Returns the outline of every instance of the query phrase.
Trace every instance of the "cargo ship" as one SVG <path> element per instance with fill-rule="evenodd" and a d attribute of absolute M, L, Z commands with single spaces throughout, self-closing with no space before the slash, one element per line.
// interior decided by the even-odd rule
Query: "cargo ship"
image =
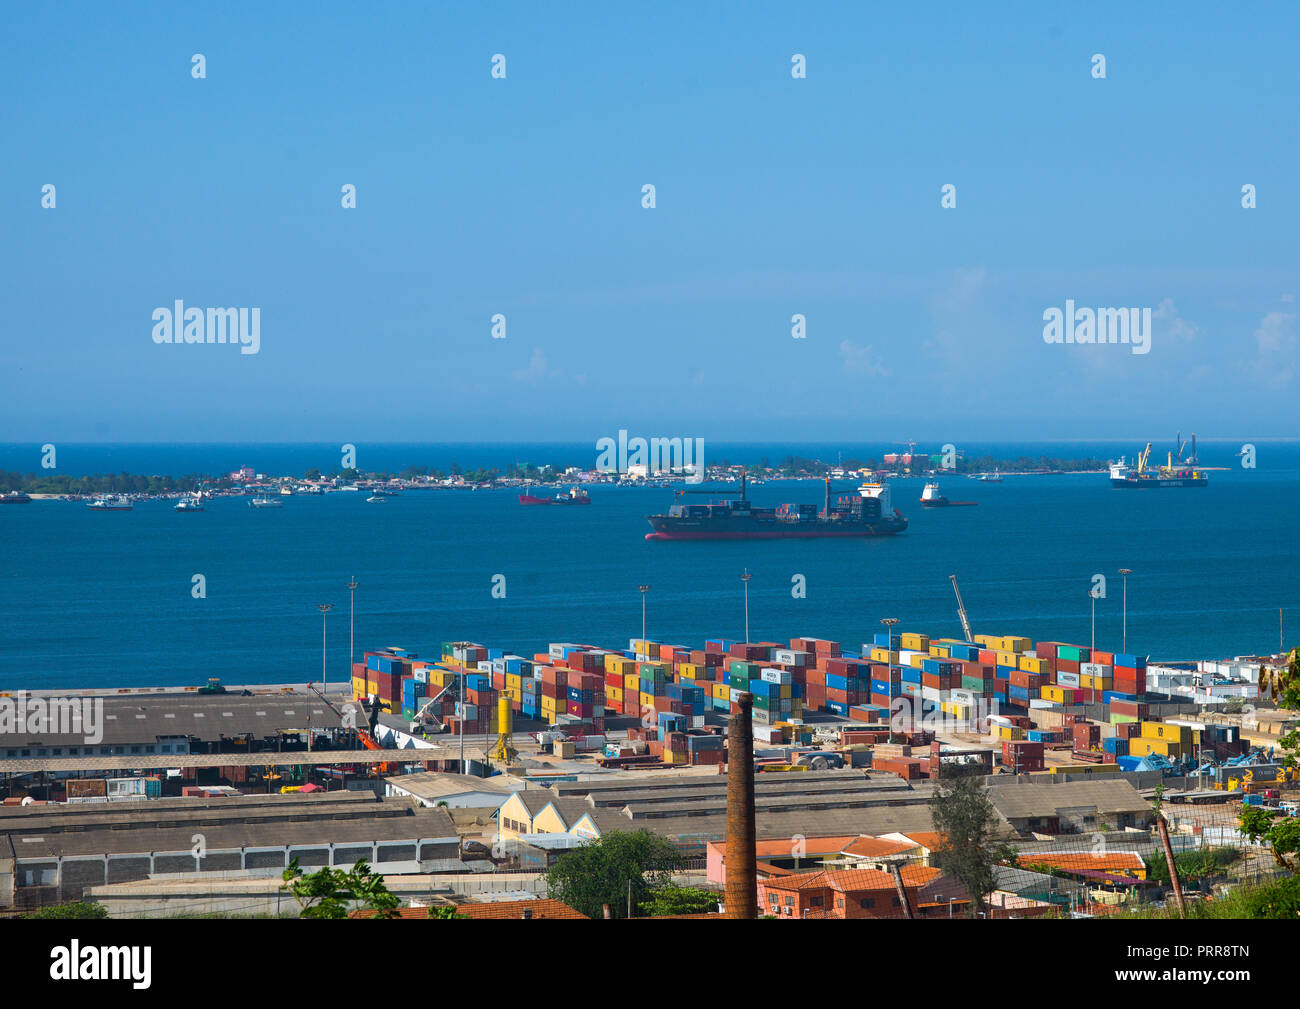
<path fill-rule="evenodd" d="M 520 504 L 525 505 L 584 505 L 590 503 L 590 495 L 584 490 L 575 486 L 567 492 L 562 492 L 550 497 L 522 494 L 518 495 Z"/>
<path fill-rule="evenodd" d="M 646 540 L 708 540 L 887 536 L 905 532 L 908 522 L 891 504 L 889 488 L 883 483 L 863 483 L 856 494 L 840 496 L 832 502 L 829 478 L 825 483 L 824 505 L 820 513 L 815 504 L 783 504 L 773 508 L 755 508 L 747 501 L 746 478 L 742 473 L 739 499 L 707 504 L 673 504 L 667 514 L 646 516 L 654 532 L 646 534 Z"/>
<path fill-rule="evenodd" d="M 938 483 L 931 481 L 926 484 L 919 502 L 924 507 L 952 507 L 975 506 L 978 502 L 970 501 L 952 501 L 941 493 Z"/>
<path fill-rule="evenodd" d="M 1208 476 L 1204 469 L 1198 467 L 1195 446 L 1195 434 L 1190 441 L 1190 453 L 1187 458 L 1183 457 L 1184 445 L 1179 434 L 1177 460 L 1172 451 L 1168 455 L 1166 465 L 1148 466 L 1152 447 L 1149 441 L 1138 455 L 1134 465 L 1129 465 L 1125 457 L 1109 464 L 1109 479 L 1112 487 L 1142 489 L 1153 488 L 1203 487 L 1208 485 Z"/>

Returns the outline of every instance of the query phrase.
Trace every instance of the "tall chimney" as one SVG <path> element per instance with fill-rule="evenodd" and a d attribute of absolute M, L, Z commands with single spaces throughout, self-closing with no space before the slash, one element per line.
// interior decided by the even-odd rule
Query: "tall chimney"
<path fill-rule="evenodd" d="M 726 823 L 725 886 L 725 917 L 730 918 L 753 919 L 757 917 L 756 834 L 754 798 L 752 715 L 753 694 L 741 691 L 735 701 L 736 710 L 730 717 L 728 728 L 728 770 Z"/>

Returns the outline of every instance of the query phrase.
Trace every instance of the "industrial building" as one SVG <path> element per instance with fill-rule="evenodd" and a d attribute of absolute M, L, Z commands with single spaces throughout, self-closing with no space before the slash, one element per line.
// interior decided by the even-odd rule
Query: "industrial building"
<path fill-rule="evenodd" d="M 279 875 L 294 857 L 306 871 L 319 866 L 348 866 L 363 858 L 379 872 L 410 873 L 461 870 L 459 835 L 445 810 L 424 808 L 410 799 L 378 799 L 371 793 L 338 791 L 327 793 L 154 800 L 100 804 L 0 806 L 0 909 L 25 909 L 82 898 L 87 887 L 139 880 L 158 874 L 197 874 L 240 871 Z"/>

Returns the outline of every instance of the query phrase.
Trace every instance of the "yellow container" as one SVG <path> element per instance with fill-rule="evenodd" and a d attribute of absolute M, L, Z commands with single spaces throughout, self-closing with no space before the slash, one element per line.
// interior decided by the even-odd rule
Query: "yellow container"
<path fill-rule="evenodd" d="M 1020 740 L 1024 738 L 1024 729 L 1018 726 L 996 725 L 995 728 L 997 738 L 1007 740 Z"/>
<path fill-rule="evenodd" d="M 713 684 L 712 691 L 712 696 L 718 699 L 729 700 L 730 696 L 730 688 L 729 684 L 718 682 Z"/>
<path fill-rule="evenodd" d="M 1028 651 L 1032 646 L 1032 640 L 1026 637 L 1014 636 L 1006 636 L 1001 639 L 1002 643 L 1002 649 L 1010 652 L 1014 652 L 1018 653 Z"/>
<path fill-rule="evenodd" d="M 900 634 L 900 642 L 902 649 L 925 651 L 930 647 L 930 641 L 927 635 L 907 632 Z"/>
<path fill-rule="evenodd" d="M 871 649 L 870 658 L 875 661 L 897 665 L 899 661 L 898 651 L 875 647 Z"/>
<path fill-rule="evenodd" d="M 353 698 L 358 699 L 363 699 L 367 696 L 368 692 L 367 680 L 363 677 L 352 677 Z"/>
<path fill-rule="evenodd" d="M 522 676 L 518 674 L 507 673 L 505 677 L 506 689 L 520 690 L 522 685 Z"/>
<path fill-rule="evenodd" d="M 996 653 L 996 661 L 998 665 L 1005 666 L 1013 669 L 1018 667 L 1019 656 L 1014 652 L 1006 650 L 998 650 Z"/>
<path fill-rule="evenodd" d="M 642 707 L 654 707 L 654 695 L 643 691 L 639 693 L 639 702 Z"/>
<path fill-rule="evenodd" d="M 951 649 L 947 646 L 937 645 L 930 645 L 929 649 L 932 656 L 940 658 L 947 658 L 951 657 Z"/>
<path fill-rule="evenodd" d="M 1048 674 L 1050 670 L 1047 660 L 1025 655 L 1018 655 L 1018 669 L 1034 674 Z"/>
<path fill-rule="evenodd" d="M 605 694 L 607 701 L 611 704 L 621 704 L 623 697 L 623 688 L 607 685 L 605 689 Z"/>
<path fill-rule="evenodd" d="M 625 673 L 623 683 L 624 688 L 634 691 L 639 691 L 639 675 L 635 672 L 630 673 Z"/>
<path fill-rule="evenodd" d="M 1140 730 L 1142 738 L 1172 741 L 1182 745 L 1191 745 L 1191 726 L 1175 725 L 1159 722 L 1143 721 Z"/>

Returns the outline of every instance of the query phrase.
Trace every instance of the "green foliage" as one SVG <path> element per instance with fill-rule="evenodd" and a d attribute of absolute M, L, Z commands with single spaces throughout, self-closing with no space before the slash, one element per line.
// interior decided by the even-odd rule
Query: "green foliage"
<path fill-rule="evenodd" d="M 26 919 L 53 920 L 86 919 L 104 919 L 108 917 L 107 910 L 99 903 L 74 901 L 45 907 L 20 916 Z"/>
<path fill-rule="evenodd" d="M 645 830 L 630 832 L 611 832 L 590 843 L 566 852 L 547 872 L 549 894 L 593 919 L 603 917 L 603 904 L 609 904 L 614 917 L 626 917 L 629 882 L 634 915 L 647 905 L 653 893 L 670 885 L 672 871 L 682 865 L 682 857 L 665 839 Z"/>
<path fill-rule="evenodd" d="M 652 917 L 683 914 L 696 914 L 716 911 L 721 895 L 715 891 L 699 888 L 669 885 L 654 891 L 643 906 L 644 913 Z"/>
<path fill-rule="evenodd" d="M 1277 919 L 1295 921 L 1300 915 L 1300 877 L 1290 876 L 1260 884 L 1239 886 L 1220 898 L 1192 901 L 1187 902 L 1187 918 L 1205 920 Z M 1179 917 L 1177 910 L 1171 905 L 1163 908 L 1139 908 L 1113 915 L 1107 918 L 1171 919 Z"/>
<path fill-rule="evenodd" d="M 985 911 L 987 897 L 995 887 L 994 865 L 1015 858 L 1014 849 L 997 841 L 994 836 L 999 820 L 982 781 L 972 776 L 941 780 L 930 802 L 933 827 L 941 837 L 939 853 L 942 870 L 960 881 L 974 902 L 976 911 Z"/>
<path fill-rule="evenodd" d="M 1294 873 L 1300 873 L 1300 818 L 1282 816 L 1273 810 L 1243 805 L 1240 815 L 1240 832 L 1255 842 L 1262 840 L 1269 844 L 1276 863 Z M 1293 648 L 1282 667 L 1270 673 L 1261 665 L 1259 677 L 1260 696 L 1270 695 L 1279 706 L 1291 710 L 1300 709 L 1300 648 Z M 1279 738 L 1279 745 L 1283 752 L 1282 761 L 1286 766 L 1295 767 L 1300 749 L 1300 734 L 1293 731 Z"/>
<path fill-rule="evenodd" d="M 1175 863 L 1180 880 L 1184 883 L 1192 882 L 1219 875 L 1241 857 L 1238 849 L 1228 846 L 1219 846 L 1186 851 L 1175 854 Z M 1157 883 L 1171 884 L 1166 858 L 1162 852 L 1158 851 L 1145 859 L 1149 878 Z"/>
<path fill-rule="evenodd" d="M 1263 840 L 1268 843 L 1277 864 L 1294 873 L 1300 873 L 1300 817 L 1281 816 L 1277 811 L 1257 806 L 1242 806 L 1239 831 L 1253 842 Z"/>
<path fill-rule="evenodd" d="M 427 917 L 435 919 L 454 919 L 467 920 L 467 916 L 458 914 L 456 908 L 447 906 L 429 907 Z"/>
<path fill-rule="evenodd" d="M 301 917 L 330 919 L 345 918 L 354 907 L 373 910 L 378 918 L 396 918 L 400 900 L 387 889 L 382 876 L 375 874 L 364 860 L 358 860 L 350 871 L 323 867 L 316 872 L 304 875 L 295 857 L 282 875 L 287 888 L 302 908 Z"/>

